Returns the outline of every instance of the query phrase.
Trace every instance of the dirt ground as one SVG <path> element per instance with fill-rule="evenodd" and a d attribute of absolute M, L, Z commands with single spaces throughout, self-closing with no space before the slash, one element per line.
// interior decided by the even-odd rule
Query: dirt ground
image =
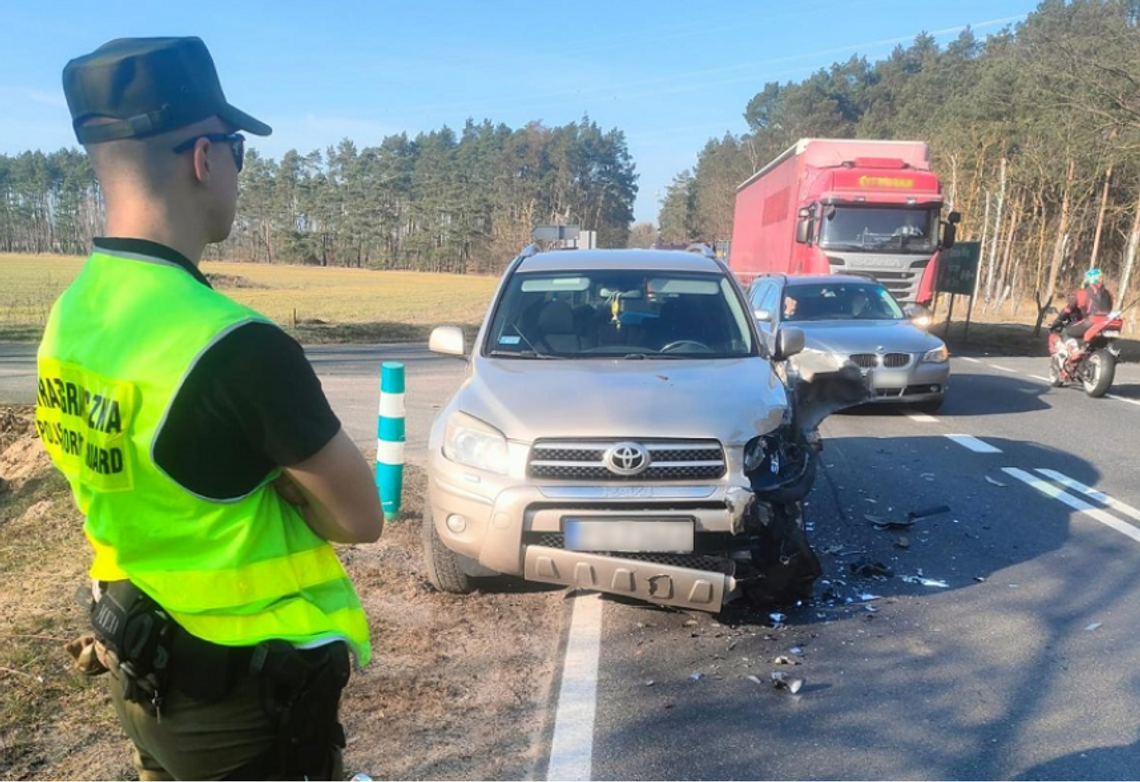
<path fill-rule="evenodd" d="M 377 779 L 516 779 L 534 776 L 536 738 L 550 727 L 543 724 L 554 677 L 566 591 L 498 584 L 495 592 L 461 597 L 437 594 L 423 576 L 418 527 L 424 472 L 410 464 L 405 473 L 404 502 L 399 520 L 388 524 L 378 544 L 338 547 L 370 618 L 375 654 L 370 667 L 353 675 L 342 702 L 341 718 L 347 734 L 346 774 L 365 773 Z M 53 469 L 34 433 L 30 407 L 0 408 L 0 585 L 0 739 L 0 779 L 135 779 L 128 743 L 115 721 L 103 677 L 91 681 L 74 671 L 62 645 L 85 630 L 88 622 L 74 595 L 84 585 L 91 554 L 66 483 Z"/>

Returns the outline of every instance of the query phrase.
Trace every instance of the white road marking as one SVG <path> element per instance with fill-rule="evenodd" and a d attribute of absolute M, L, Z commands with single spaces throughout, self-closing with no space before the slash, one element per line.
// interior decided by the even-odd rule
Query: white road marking
<path fill-rule="evenodd" d="M 563 669 L 546 780 L 590 780 L 592 771 L 592 747 L 596 709 L 597 678 L 601 630 L 602 604 L 597 594 L 586 594 L 575 599 Z"/>
<path fill-rule="evenodd" d="M 917 413 L 906 413 L 907 417 L 917 422 L 924 423 L 937 423 L 938 419 L 927 414 Z"/>
<path fill-rule="evenodd" d="M 1135 405 L 1140 405 L 1140 400 L 1132 399 L 1123 397 L 1113 394 L 1105 394 L 1108 398 L 1124 402 Z"/>
<path fill-rule="evenodd" d="M 1032 374 L 1027 377 L 1040 381 L 1051 384 L 1051 379 L 1047 377 Z"/>
<path fill-rule="evenodd" d="M 1125 522 L 1063 491 L 1056 486 L 1018 468 L 1003 468 L 1003 472 L 1024 482 L 1047 496 L 1058 500 L 1074 509 L 1140 543 L 1140 530 Z"/>
<path fill-rule="evenodd" d="M 970 435 L 958 434 L 947 434 L 946 437 L 968 449 L 976 453 L 1003 453 L 1000 449 Z"/>
<path fill-rule="evenodd" d="M 1052 479 L 1065 487 L 1085 495 L 1100 504 L 1105 505 L 1127 516 L 1140 521 L 1140 510 L 1056 471 L 1040 468 L 1035 471 Z"/>
<path fill-rule="evenodd" d="M 974 363 L 984 363 L 980 359 L 964 356 L 959 356 L 960 359 L 966 361 Z"/>
<path fill-rule="evenodd" d="M 1005 372 L 1017 374 L 1017 370 L 1001 365 L 995 364 L 989 364 L 988 366 Z"/>

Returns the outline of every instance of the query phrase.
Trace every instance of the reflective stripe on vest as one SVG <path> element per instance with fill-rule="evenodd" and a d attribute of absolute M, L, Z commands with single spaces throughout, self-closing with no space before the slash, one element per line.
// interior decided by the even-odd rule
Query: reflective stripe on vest
<path fill-rule="evenodd" d="M 153 448 L 179 388 L 204 351 L 236 327 L 266 318 L 202 284 L 178 265 L 156 258 L 97 250 L 52 309 L 38 357 L 37 429 L 54 463 L 69 480 L 79 508 L 86 516 L 84 531 L 95 552 L 91 576 L 105 581 L 127 578 L 149 594 L 192 634 L 222 645 L 251 645 L 277 637 L 305 647 L 333 639 L 348 640 L 362 666 L 370 657 L 369 631 L 359 600 L 331 545 L 312 532 L 295 508 L 281 498 L 271 484 L 280 471 L 273 471 L 248 495 L 220 500 L 196 496 L 154 463 Z"/>

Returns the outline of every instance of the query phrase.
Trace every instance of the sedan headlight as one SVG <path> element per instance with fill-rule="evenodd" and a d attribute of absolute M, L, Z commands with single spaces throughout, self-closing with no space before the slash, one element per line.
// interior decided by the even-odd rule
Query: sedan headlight
<path fill-rule="evenodd" d="M 500 474 L 507 474 L 507 444 L 505 436 L 494 428 L 471 416 L 461 412 L 455 412 L 448 421 L 443 442 L 443 455 L 455 462 L 479 469 Z"/>
<path fill-rule="evenodd" d="M 949 353 L 947 348 L 944 344 L 936 348 L 928 351 L 922 356 L 922 361 L 934 363 L 947 361 L 949 358 Z"/>

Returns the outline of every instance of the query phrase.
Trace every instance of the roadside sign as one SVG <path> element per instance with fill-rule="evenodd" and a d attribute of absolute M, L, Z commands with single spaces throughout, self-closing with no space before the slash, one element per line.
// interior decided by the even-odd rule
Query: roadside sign
<path fill-rule="evenodd" d="M 574 240 L 578 238 L 580 231 L 579 225 L 537 225 L 533 230 L 532 235 L 535 240 Z"/>
<path fill-rule="evenodd" d="M 981 250 L 980 242 L 956 242 L 952 248 L 943 251 L 939 257 L 939 272 L 936 287 L 938 292 L 973 296 L 976 288 L 977 273 Z"/>

